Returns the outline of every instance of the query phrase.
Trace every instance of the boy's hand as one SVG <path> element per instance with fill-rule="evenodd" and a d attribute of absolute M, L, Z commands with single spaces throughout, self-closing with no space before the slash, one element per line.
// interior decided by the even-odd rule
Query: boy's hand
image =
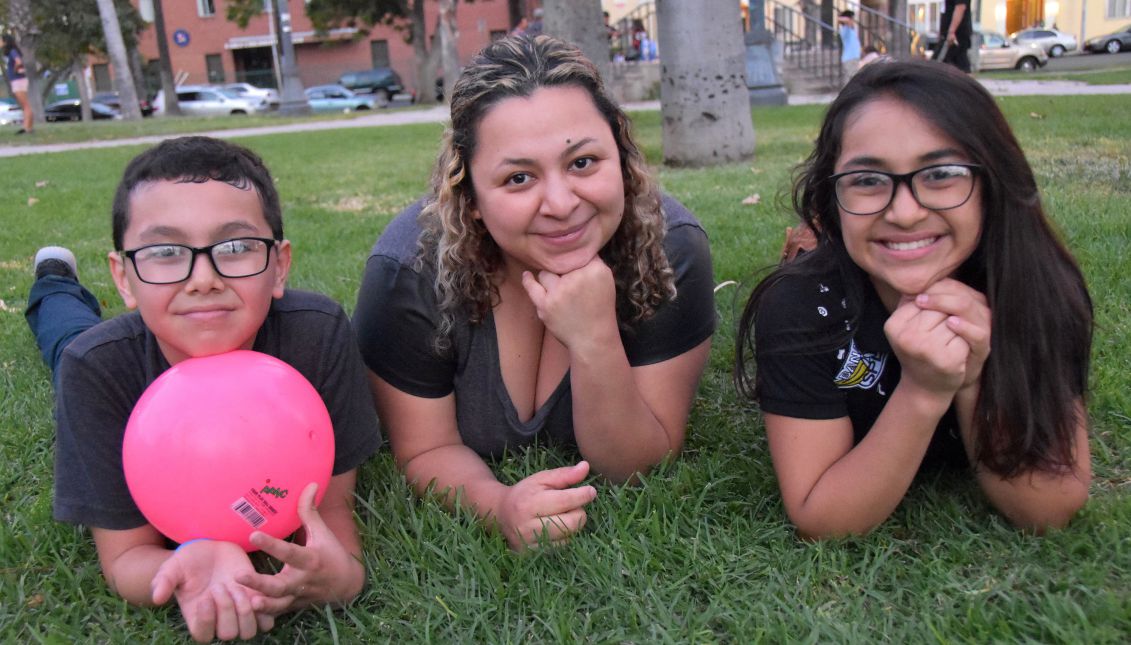
<path fill-rule="evenodd" d="M 499 508 L 496 520 L 511 549 L 520 550 L 537 545 L 544 534 L 550 544 L 565 543 L 585 525 L 587 518 L 584 506 L 596 498 L 596 490 L 593 486 L 573 487 L 585 478 L 589 470 L 588 462 L 583 461 L 571 466 L 538 472 L 520 481 L 509 488 Z"/>
<path fill-rule="evenodd" d="M 297 544 L 278 539 L 258 531 L 250 535 L 252 544 L 285 564 L 278 574 L 260 574 L 253 571 L 240 577 L 238 581 L 263 595 L 254 600 L 255 610 L 260 613 L 277 614 L 316 603 L 343 602 L 357 594 L 355 581 L 364 580 L 363 566 L 344 546 L 326 524 L 314 504 L 318 485 L 312 482 L 304 488 L 299 501 L 298 510 L 305 536 L 304 545 Z"/>
<path fill-rule="evenodd" d="M 212 640 L 250 639 L 258 632 L 269 631 L 274 625 L 274 617 L 270 615 L 258 616 L 253 607 L 253 601 L 260 593 L 237 582 L 238 577 L 254 572 L 254 568 L 246 553 L 236 544 L 223 541 L 203 540 L 183 546 L 164 562 L 155 575 L 151 585 L 153 603 L 160 605 L 168 601 L 174 594 L 192 637 L 199 642 L 207 642 Z"/>

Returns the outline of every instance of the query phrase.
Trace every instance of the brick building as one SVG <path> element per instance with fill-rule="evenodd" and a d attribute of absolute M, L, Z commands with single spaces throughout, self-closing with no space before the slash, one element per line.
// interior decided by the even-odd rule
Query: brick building
<path fill-rule="evenodd" d="M 166 0 L 162 3 L 174 77 L 182 84 L 245 81 L 264 86 L 275 86 L 272 21 L 268 12 L 253 18 L 245 30 L 227 19 L 223 0 Z M 367 35 L 354 28 L 337 29 L 322 35 L 316 34 L 305 13 L 303 0 L 275 0 L 282 3 L 289 2 L 293 24 L 292 35 L 298 72 L 304 86 L 335 82 L 343 72 L 382 66 L 392 67 L 398 72 L 409 90 L 417 88 L 413 46 L 405 41 L 405 34 L 387 26 L 374 26 Z M 507 0 L 477 0 L 471 3 L 458 2 L 459 58 L 465 60 L 493 39 L 507 33 L 510 20 Z M 147 77 L 155 77 L 158 55 L 155 30 L 151 28 L 142 33 L 139 50 L 147 65 Z M 436 26 L 437 3 L 427 2 L 425 23 L 431 38 Z M 97 64 L 94 71 L 96 86 L 109 85 L 109 70 Z M 152 22 L 152 0 L 134 0 L 143 17 Z"/>

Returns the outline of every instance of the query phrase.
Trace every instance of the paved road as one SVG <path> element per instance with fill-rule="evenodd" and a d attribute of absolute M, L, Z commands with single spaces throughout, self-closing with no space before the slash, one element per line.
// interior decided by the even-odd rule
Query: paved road
<path fill-rule="evenodd" d="M 1042 70 L 1046 72 L 1098 70 L 1107 68 L 1131 66 L 1131 51 L 1125 51 L 1113 55 L 1109 54 L 1101 54 L 1075 53 L 1054 59 L 1050 59 L 1048 64 Z"/>
<path fill-rule="evenodd" d="M 352 128 L 376 127 L 417 123 L 433 123 L 447 121 L 449 114 L 446 106 L 439 106 L 428 109 L 390 112 L 381 111 L 349 120 L 299 122 L 274 126 L 223 130 L 195 133 L 220 138 L 235 138 L 273 134 Z M 1005 80 L 983 78 L 979 81 L 993 94 L 1002 96 L 1038 95 L 1125 94 L 1131 94 L 1131 84 L 1117 85 L 1089 85 L 1075 81 Z M 0 147 L 0 158 L 94 148 L 103 148 L 154 143 L 180 135 L 168 134 L 103 141 Z M 810 96 L 791 96 L 788 101 L 792 105 L 829 103 L 835 95 L 826 94 Z M 660 110 L 659 101 L 625 104 L 626 110 Z"/>

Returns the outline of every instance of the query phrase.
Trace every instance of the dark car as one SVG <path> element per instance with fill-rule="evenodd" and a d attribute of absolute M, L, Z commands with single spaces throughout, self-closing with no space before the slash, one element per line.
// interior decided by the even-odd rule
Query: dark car
<path fill-rule="evenodd" d="M 117 92 L 99 92 L 93 96 L 92 101 L 101 103 L 109 106 L 121 111 L 121 104 L 119 96 Z M 154 110 L 150 101 L 144 98 L 139 98 L 139 107 L 143 117 L 147 117 L 152 115 Z"/>
<path fill-rule="evenodd" d="M 395 95 L 403 91 L 404 87 L 398 74 L 389 67 L 379 67 L 368 70 L 344 73 L 337 83 L 358 94 L 376 94 L 386 103 L 390 102 Z"/>
<path fill-rule="evenodd" d="M 1089 52 L 1098 53 L 1105 52 L 1113 54 L 1118 53 L 1121 51 L 1131 50 L 1131 24 L 1130 24 L 1117 31 L 1112 33 L 1088 39 L 1085 43 L 1083 49 Z"/>
<path fill-rule="evenodd" d="M 54 102 L 45 107 L 44 116 L 47 122 L 70 121 L 81 121 L 81 101 L 77 99 L 69 99 Z M 111 106 L 97 102 L 91 102 L 92 118 L 96 120 L 120 118 L 120 112 Z"/>

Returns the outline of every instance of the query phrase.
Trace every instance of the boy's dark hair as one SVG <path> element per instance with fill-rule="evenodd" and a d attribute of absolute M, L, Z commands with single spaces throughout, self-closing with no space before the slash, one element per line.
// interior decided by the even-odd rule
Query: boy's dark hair
<path fill-rule="evenodd" d="M 200 136 L 189 136 L 164 141 L 140 154 L 127 165 L 116 191 L 112 208 L 112 237 L 115 250 L 122 250 L 124 233 L 129 223 L 129 199 L 136 187 L 147 182 L 170 181 L 181 183 L 203 183 L 207 181 L 220 181 L 244 190 L 250 184 L 257 192 L 265 219 L 276 241 L 284 239 L 280 202 L 271 175 L 259 156 L 244 147 L 222 140 Z"/>

